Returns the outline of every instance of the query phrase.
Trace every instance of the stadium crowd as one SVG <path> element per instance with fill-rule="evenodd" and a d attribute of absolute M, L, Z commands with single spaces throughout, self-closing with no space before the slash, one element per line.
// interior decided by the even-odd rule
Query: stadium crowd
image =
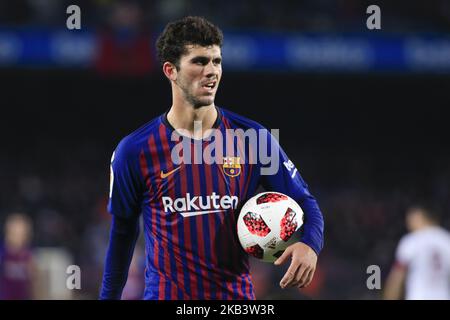
<path fill-rule="evenodd" d="M 120 26 L 120 22 L 129 21 L 132 25 L 159 30 L 169 21 L 185 15 L 202 15 L 212 20 L 225 29 L 267 31 L 315 31 L 334 32 L 353 31 L 365 23 L 366 9 L 373 1 L 342 0 L 305 0 L 299 1 L 289 0 L 277 1 L 263 0 L 231 1 L 163 0 L 150 1 L 140 0 L 125 1 L 121 0 L 81 0 L 77 1 L 33 0 L 17 0 L 13 1 L 1 0 L 0 5 L 0 25 L 24 25 L 60 27 L 65 25 L 67 16 L 65 12 L 69 5 L 76 4 L 82 9 L 83 24 L 90 28 Z M 410 1 L 403 0 L 392 2 L 377 2 L 382 7 L 383 21 L 392 31 L 413 32 L 448 31 L 450 27 L 450 4 L 444 0 L 427 1 L 426 5 L 421 1 Z"/>

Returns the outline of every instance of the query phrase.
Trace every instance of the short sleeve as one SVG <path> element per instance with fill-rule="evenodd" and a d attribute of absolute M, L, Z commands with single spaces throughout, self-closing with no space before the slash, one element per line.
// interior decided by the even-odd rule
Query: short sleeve
<path fill-rule="evenodd" d="M 413 254 L 413 249 L 415 249 L 411 246 L 411 242 L 409 237 L 405 235 L 400 241 L 396 251 L 396 262 L 403 266 L 407 266 L 410 262 Z"/>

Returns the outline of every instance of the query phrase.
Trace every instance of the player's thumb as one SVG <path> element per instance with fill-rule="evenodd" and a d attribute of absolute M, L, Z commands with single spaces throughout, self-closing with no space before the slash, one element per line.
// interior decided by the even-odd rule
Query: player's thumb
<path fill-rule="evenodd" d="M 289 257 L 292 251 L 290 247 L 288 247 L 283 253 L 274 263 L 276 265 L 280 265 L 286 262 L 286 261 Z"/>

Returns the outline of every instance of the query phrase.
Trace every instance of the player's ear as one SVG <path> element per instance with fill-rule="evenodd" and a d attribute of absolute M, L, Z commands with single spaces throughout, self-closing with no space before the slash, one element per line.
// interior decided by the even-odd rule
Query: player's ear
<path fill-rule="evenodd" d="M 175 65 L 170 62 L 165 62 L 163 65 L 163 71 L 167 78 L 172 81 L 176 81 L 177 77 L 177 69 Z"/>

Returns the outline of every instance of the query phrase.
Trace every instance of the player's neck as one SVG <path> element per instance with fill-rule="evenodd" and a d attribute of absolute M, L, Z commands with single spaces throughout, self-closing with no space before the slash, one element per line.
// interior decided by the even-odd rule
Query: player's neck
<path fill-rule="evenodd" d="M 195 132 L 194 122 L 200 122 L 202 126 L 202 132 L 212 128 L 218 116 L 217 111 L 214 104 L 207 106 L 202 107 L 197 109 L 190 105 L 186 104 L 174 104 L 170 109 L 167 115 L 167 119 L 174 129 L 178 130 L 181 129 L 187 130 L 189 132 L 190 136 L 196 139 L 201 139 L 202 137 L 200 132 Z"/>
<path fill-rule="evenodd" d="M 433 222 L 428 222 L 424 223 L 412 230 L 414 232 L 418 231 L 422 231 L 436 228 L 437 226 L 438 228 L 438 224 L 437 224 Z"/>

